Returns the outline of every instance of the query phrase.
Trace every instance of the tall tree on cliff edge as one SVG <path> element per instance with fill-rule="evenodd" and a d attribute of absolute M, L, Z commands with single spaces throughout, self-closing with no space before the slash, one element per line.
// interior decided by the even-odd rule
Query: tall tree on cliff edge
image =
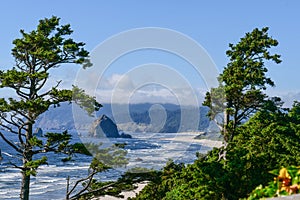
<path fill-rule="evenodd" d="M 207 92 L 205 100 L 203 104 L 211 108 L 209 115 L 213 120 L 222 113 L 224 115 L 221 125 L 220 123 L 221 130 L 224 135 L 225 143 L 231 142 L 236 133 L 235 131 L 237 126 L 241 124 L 242 121 L 247 119 L 254 113 L 264 105 L 268 97 L 263 91 L 266 90 L 267 86 L 274 86 L 274 82 L 265 74 L 269 71 L 265 65 L 265 61 L 272 61 L 278 64 L 281 62 L 279 54 L 271 54 L 269 51 L 270 48 L 278 45 L 278 41 L 268 35 L 268 28 L 266 27 L 261 29 L 255 28 L 252 32 L 246 33 L 245 37 L 241 38 L 237 45 L 229 44 L 230 49 L 226 53 L 230 60 L 230 61 L 219 76 L 219 80 L 220 84 L 218 88 L 212 88 L 210 92 Z"/>
<path fill-rule="evenodd" d="M 47 163 L 47 157 L 43 156 L 38 159 L 34 155 L 39 154 L 46 155 L 47 152 L 64 153 L 69 154 L 78 150 L 74 145 L 69 144 L 71 137 L 67 132 L 59 133 L 47 133 L 45 136 L 47 140 L 43 141 L 33 135 L 33 126 L 37 117 L 49 109 L 50 106 L 56 107 L 63 102 L 74 102 L 78 104 L 86 110 L 88 114 L 92 114 L 95 110 L 99 110 L 101 106 L 94 98 L 85 94 L 83 90 L 75 86 L 71 90 L 59 88 L 61 81 L 57 81 L 57 84 L 49 86 L 50 71 L 65 66 L 64 64 L 81 64 L 84 68 L 91 66 L 87 58 L 89 53 L 83 48 L 85 44 L 81 42 L 75 42 L 70 36 L 72 32 L 69 24 L 60 26 L 58 17 L 53 17 L 40 20 L 36 30 L 27 33 L 23 30 L 20 30 L 22 37 L 13 41 L 13 45 L 12 54 L 15 60 L 15 65 L 12 69 L 4 71 L 0 70 L 0 88 L 9 88 L 15 91 L 16 98 L 0 98 L 0 125 L 5 131 L 0 131 L 0 138 L 13 148 L 22 161 L 22 165 L 12 164 L 21 171 L 22 179 L 20 197 L 23 200 L 29 200 L 29 195 L 30 177 L 36 175 L 38 166 Z M 16 135 L 19 141 L 10 141 L 8 135 L 12 134 Z"/>

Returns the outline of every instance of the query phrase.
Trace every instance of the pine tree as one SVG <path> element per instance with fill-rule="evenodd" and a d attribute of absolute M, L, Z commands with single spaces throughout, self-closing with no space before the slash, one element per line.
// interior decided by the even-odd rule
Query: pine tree
<path fill-rule="evenodd" d="M 40 20 L 36 30 L 27 33 L 23 30 L 20 30 L 22 37 L 13 41 L 12 55 L 15 60 L 15 65 L 12 69 L 4 71 L 0 70 L 0 88 L 11 88 L 15 93 L 17 97 L 5 98 L 0 98 L 0 125 L 6 132 L 0 131 L 0 137 L 15 150 L 17 154 L 22 160 L 22 166 L 13 165 L 21 170 L 22 180 L 20 196 L 21 200 L 28 200 L 29 196 L 30 176 L 36 175 L 38 166 L 47 163 L 47 157 L 45 156 L 37 160 L 34 156 L 38 154 L 50 152 L 60 153 L 60 152 L 69 154 L 78 150 L 69 143 L 71 135 L 66 132 L 60 133 L 48 133 L 44 136 L 48 139 L 44 142 L 33 134 L 33 126 L 37 118 L 51 107 L 56 107 L 63 102 L 74 102 L 78 104 L 90 114 L 102 106 L 96 102 L 95 98 L 85 94 L 83 90 L 75 86 L 71 89 L 60 89 L 61 81 L 49 88 L 49 79 L 51 71 L 66 66 L 62 64 L 80 64 L 84 67 L 92 66 L 88 59 L 89 52 L 84 49 L 84 43 L 80 42 L 75 42 L 70 36 L 72 32 L 69 24 L 60 26 L 58 17 L 53 17 Z M 18 141 L 10 141 L 8 137 L 9 134 L 17 135 Z"/>

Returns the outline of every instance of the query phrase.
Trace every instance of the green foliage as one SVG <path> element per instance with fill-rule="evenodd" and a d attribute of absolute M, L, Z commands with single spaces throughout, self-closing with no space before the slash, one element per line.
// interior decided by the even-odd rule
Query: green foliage
<path fill-rule="evenodd" d="M 38 175 L 37 174 L 36 169 L 37 171 L 37 169 L 40 165 L 47 164 L 47 158 L 48 157 L 44 156 L 40 159 L 38 159 L 31 161 L 27 162 L 24 166 L 26 168 L 26 172 L 27 176 L 33 175 L 34 176 Z"/>
<path fill-rule="evenodd" d="M 269 163 L 268 171 L 281 165 L 294 165 L 300 162 L 300 158 L 297 156 L 300 145 L 298 141 L 300 128 L 299 124 L 295 122 L 294 118 L 298 118 L 293 113 L 294 110 L 298 109 L 299 105 L 295 104 L 295 106 L 291 110 L 287 112 L 284 110 L 279 109 L 275 112 L 271 112 L 267 110 L 263 110 L 259 112 L 254 116 L 246 123 L 241 127 L 240 131 L 240 135 L 238 136 L 233 144 L 236 152 L 248 152 L 247 157 L 242 156 L 241 158 L 250 159 L 255 159 Z M 276 163 L 272 163 L 273 160 Z"/>
<path fill-rule="evenodd" d="M 75 144 L 71 144 L 71 149 L 76 153 L 84 154 L 85 155 L 92 156 L 92 155 L 88 149 L 87 149 L 85 144 L 81 143 L 73 143 Z"/>
<path fill-rule="evenodd" d="M 264 103 L 267 99 L 267 95 L 262 92 L 267 89 L 267 85 L 274 86 L 274 82 L 270 78 L 266 76 L 268 70 L 265 66 L 265 61 L 272 61 L 278 64 L 281 62 L 279 54 L 270 54 L 269 50 L 270 48 L 278 45 L 278 41 L 268 36 L 268 28 L 262 28 L 261 30 L 256 28 L 252 32 L 248 33 L 235 45 L 229 44 L 230 49 L 226 53 L 230 60 L 219 77 L 220 84 L 218 88 L 212 88 L 211 92 L 207 93 L 203 104 L 211 108 L 211 110 L 209 114 L 212 120 L 219 114 L 224 112 L 223 126 L 222 128 L 225 135 L 225 141 L 231 141 L 235 135 L 235 129 L 242 121 L 247 119 L 255 112 L 264 105 Z"/>
<path fill-rule="evenodd" d="M 39 147 L 39 148 L 43 147 L 43 143 L 42 140 L 39 139 L 35 136 L 33 136 L 33 137 L 29 139 L 29 144 L 33 147 Z"/>
<path fill-rule="evenodd" d="M 169 161 L 161 172 L 157 172 L 156 175 L 152 181 L 138 194 L 136 198 L 132 198 L 137 200 L 142 199 L 163 199 L 168 191 L 170 191 L 176 182 L 173 182 L 177 179 L 175 179 L 176 175 L 180 173 L 184 167 L 184 165 L 182 164 L 175 164 L 174 162 L 170 161 Z"/>
<path fill-rule="evenodd" d="M 124 149 L 127 144 L 128 143 L 115 143 L 115 145 L 114 143 L 115 147 Z"/>
<path fill-rule="evenodd" d="M 94 171 L 101 172 L 105 171 L 112 168 L 110 167 L 112 166 L 107 165 L 107 164 L 102 162 L 98 159 L 94 157 L 90 165 L 90 168 L 94 170 Z"/>
<path fill-rule="evenodd" d="M 114 146 L 112 147 L 101 149 L 95 154 L 94 155 L 96 159 L 107 165 L 112 166 L 125 166 L 127 163 L 128 165 L 128 161 L 125 157 L 127 153 L 125 150 L 117 148 L 117 147 Z"/>
<path fill-rule="evenodd" d="M 48 132 L 44 135 L 47 139 L 46 146 L 50 146 L 57 145 L 61 142 L 59 141 L 65 141 L 69 142 L 70 138 L 71 140 L 71 136 L 67 131 L 63 131 L 65 132 L 59 133 Z"/>
<path fill-rule="evenodd" d="M 264 197 L 275 197 L 276 195 L 277 190 L 277 186 L 276 182 L 272 181 L 271 183 L 270 181 L 268 188 L 264 188 L 262 187 L 264 186 L 260 185 L 256 188 L 255 189 L 250 195 L 251 196 L 247 199 L 251 200 L 260 199 Z"/>
<path fill-rule="evenodd" d="M 224 188 L 219 186 L 222 184 L 223 175 L 225 174 L 221 164 L 215 161 L 207 162 L 203 159 L 201 160 L 197 160 L 194 164 L 190 165 L 183 169 L 181 174 L 176 176 L 180 178 L 178 182 L 174 181 L 175 183 L 171 191 L 167 192 L 164 199 L 222 199 L 222 193 L 224 190 Z"/>
<path fill-rule="evenodd" d="M 29 143 L 33 149 L 32 150 L 31 152 L 33 155 L 41 153 L 45 153 L 50 152 L 67 154 L 69 156 L 61 160 L 64 162 L 71 160 L 73 154 L 78 153 L 87 155 L 91 156 L 91 153 L 86 149 L 85 145 L 81 143 L 77 143 L 71 144 L 70 141 L 72 137 L 71 136 L 67 131 L 63 131 L 65 132 L 59 133 L 47 132 L 44 136 L 44 140 L 37 138 L 39 137 L 33 136 L 33 137 L 29 139 Z M 38 160 L 34 160 L 27 162 L 25 166 L 30 169 L 30 171 L 29 169 L 31 175 L 36 175 L 36 171 L 40 165 L 46 164 L 47 157 L 43 155 L 43 158 Z M 46 160 L 43 159 L 46 158 Z"/>
<path fill-rule="evenodd" d="M 89 53 L 83 49 L 84 43 L 80 42 L 78 43 L 67 37 L 73 32 L 69 24 L 60 26 L 59 25 L 60 18 L 54 16 L 48 19 L 47 18 L 40 20 L 37 29 L 28 33 L 21 29 L 22 38 L 13 40 L 13 44 L 16 46 L 12 50 L 12 54 L 15 59 L 17 63 L 22 63 L 27 64 L 23 61 L 36 61 L 38 65 L 43 65 L 51 67 L 51 65 L 56 65 L 59 63 L 76 63 L 81 64 L 85 62 L 85 58 L 87 57 Z M 28 67 L 23 65 L 21 66 Z"/>
<path fill-rule="evenodd" d="M 211 88 L 211 91 L 206 93 L 205 100 L 203 103 L 203 106 L 206 106 L 210 108 L 210 110 L 208 111 L 208 115 L 212 121 L 213 120 L 214 120 L 220 112 L 221 113 L 224 112 L 225 106 L 225 98 L 224 87 L 221 83 L 218 88 Z"/>
<path fill-rule="evenodd" d="M 293 117 L 289 117 L 290 113 L 278 107 L 277 109 L 272 111 L 268 110 L 262 110 L 258 112 L 247 122 L 237 129 L 238 134 L 232 142 L 228 144 L 227 151 L 227 158 L 225 168 L 227 171 L 228 181 L 231 185 L 227 190 L 230 194 L 234 194 L 233 198 L 235 199 L 245 197 L 256 187 L 261 184 L 263 185 L 267 184 L 272 177 L 269 173 L 272 169 L 287 165 L 297 165 L 300 161 L 297 151 L 300 147 L 298 142 L 300 138 L 299 131 L 300 127 L 292 122 Z"/>
<path fill-rule="evenodd" d="M 72 100 L 82 108 L 86 110 L 89 115 L 90 115 L 94 112 L 99 110 L 102 106 L 101 104 L 96 101 L 95 102 L 95 97 L 92 97 L 86 94 L 84 90 L 79 88 L 75 86 L 73 86 L 72 93 Z"/>
<path fill-rule="evenodd" d="M 94 156 L 94 159 L 92 163 L 91 168 L 108 169 L 112 167 L 117 167 L 124 166 L 128 164 L 128 160 L 125 157 L 127 153 L 128 152 L 121 148 L 119 144 L 115 144 L 109 147 L 103 148 L 101 147 L 102 143 L 97 144 L 93 143 L 85 143 L 84 145 L 86 149 L 90 154 Z M 97 167 L 98 163 L 99 164 L 101 165 Z"/>
<path fill-rule="evenodd" d="M 281 63 L 280 56 L 276 54 L 273 55 L 272 56 L 268 50 L 270 47 L 278 45 L 278 41 L 268 36 L 268 28 L 266 27 L 260 30 L 256 28 L 250 33 L 246 33 L 245 37 L 240 40 L 238 44 L 234 45 L 233 44 L 229 44 L 230 49 L 226 53 L 230 60 L 230 61 L 220 77 L 226 85 L 226 91 L 236 88 L 239 89 L 237 92 L 241 92 L 243 88 L 256 89 L 266 89 L 266 84 L 273 86 L 274 82 L 269 78 L 267 78 L 265 74 L 268 70 L 264 65 L 265 60 L 270 60 L 276 63 Z"/>

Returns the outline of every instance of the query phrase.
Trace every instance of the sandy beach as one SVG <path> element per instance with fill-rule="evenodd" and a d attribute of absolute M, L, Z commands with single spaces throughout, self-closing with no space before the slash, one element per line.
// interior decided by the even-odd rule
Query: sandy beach
<path fill-rule="evenodd" d="M 129 198 L 130 196 L 131 198 L 136 196 L 136 194 L 138 194 L 147 184 L 147 182 L 142 182 L 134 185 L 138 187 L 135 190 L 131 191 L 125 191 L 120 194 L 125 196 L 123 197 L 125 198 L 119 198 L 108 195 L 106 195 L 102 197 L 93 198 L 92 200 L 119 200 L 123 199 L 124 200 Z"/>
<path fill-rule="evenodd" d="M 203 145 L 203 146 L 212 147 L 216 147 L 218 148 L 222 146 L 223 145 L 222 141 L 218 141 L 206 139 L 195 139 L 193 138 L 197 136 L 202 133 L 200 132 L 183 132 L 181 133 L 177 133 L 173 136 L 175 137 L 166 138 L 162 138 L 162 140 L 177 141 L 185 142 L 190 143 L 199 143 Z"/>

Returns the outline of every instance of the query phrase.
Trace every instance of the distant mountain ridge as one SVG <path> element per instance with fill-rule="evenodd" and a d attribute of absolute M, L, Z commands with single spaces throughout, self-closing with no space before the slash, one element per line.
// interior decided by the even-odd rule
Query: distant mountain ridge
<path fill-rule="evenodd" d="M 98 119 L 99 116 L 106 115 L 116 123 L 121 131 L 138 132 L 178 132 L 179 127 L 181 131 L 203 131 L 207 129 L 209 125 L 209 120 L 207 116 L 208 107 L 199 107 L 199 120 L 198 126 L 192 128 L 184 125 L 180 127 L 182 114 L 184 112 L 185 122 L 195 122 L 194 116 L 185 113 L 193 112 L 195 108 L 189 106 L 181 107 L 179 105 L 171 104 L 161 104 L 158 110 L 154 105 L 155 104 L 145 103 L 143 104 L 132 104 L 128 105 L 116 104 L 113 105 L 109 104 L 103 104 L 103 107 L 96 114 Z M 82 129 L 89 130 L 92 124 L 91 124 L 96 118 L 92 120 L 86 120 L 84 116 L 87 116 L 83 110 L 75 106 L 76 113 L 74 114 L 72 110 L 72 105 L 64 102 L 59 108 L 51 108 L 36 120 L 35 126 L 47 130 L 55 129 L 60 130 L 67 130 Z M 158 127 L 155 123 L 151 125 L 151 119 L 158 122 L 165 120 L 165 123 Z M 73 115 L 77 115 L 77 117 L 81 121 L 74 123 Z M 127 114 L 129 109 L 129 115 Z M 159 119 L 164 117 L 164 119 Z"/>

